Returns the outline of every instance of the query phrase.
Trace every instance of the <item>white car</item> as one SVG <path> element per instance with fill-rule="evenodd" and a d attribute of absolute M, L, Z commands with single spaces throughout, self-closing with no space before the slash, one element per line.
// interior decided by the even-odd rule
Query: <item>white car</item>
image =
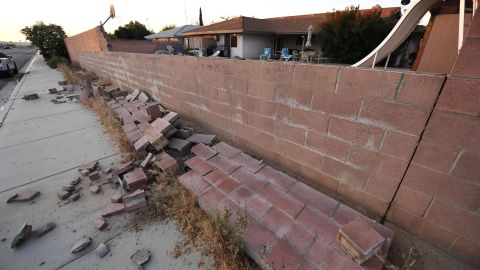
<path fill-rule="evenodd" d="M 11 56 L 8 56 L 1 52 L 0 53 L 0 71 L 1 73 L 5 73 L 10 75 L 18 73 L 18 70 L 15 62 L 12 58 Z"/>

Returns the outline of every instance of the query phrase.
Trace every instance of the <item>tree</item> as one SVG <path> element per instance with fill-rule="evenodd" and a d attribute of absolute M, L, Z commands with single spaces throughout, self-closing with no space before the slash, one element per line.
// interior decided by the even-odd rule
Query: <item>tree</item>
<path fill-rule="evenodd" d="M 165 31 L 175 28 L 176 26 L 175 24 L 171 24 L 169 25 L 165 25 L 161 30 L 161 31 Z"/>
<path fill-rule="evenodd" d="M 61 57 L 68 57 L 67 50 L 65 45 L 64 40 L 67 37 L 65 32 L 61 26 L 53 24 L 49 24 L 47 25 L 42 22 L 38 22 L 32 26 L 27 26 L 19 31 L 25 36 L 27 40 L 31 41 L 34 46 L 38 47 L 41 53 L 47 60 L 54 56 Z"/>
<path fill-rule="evenodd" d="M 332 58 L 341 63 L 354 63 L 360 60 L 373 50 L 388 34 L 394 26 L 396 21 L 395 15 L 393 14 L 385 18 L 381 16 L 382 11 L 381 7 L 377 6 L 368 11 L 360 12 L 359 7 L 352 6 L 342 11 L 337 11 L 329 14 L 328 19 L 317 27 L 317 32 L 323 52 L 325 50 L 325 56 Z"/>
<path fill-rule="evenodd" d="M 130 21 L 129 23 L 123 26 L 118 27 L 118 29 L 114 31 L 114 35 L 115 35 L 117 39 L 144 39 L 144 37 L 153 33 L 153 32 L 147 29 L 145 25 L 137 21 Z"/>
<path fill-rule="evenodd" d="M 203 23 L 202 10 L 200 6 L 199 13 L 199 25 L 201 26 L 205 25 Z"/>

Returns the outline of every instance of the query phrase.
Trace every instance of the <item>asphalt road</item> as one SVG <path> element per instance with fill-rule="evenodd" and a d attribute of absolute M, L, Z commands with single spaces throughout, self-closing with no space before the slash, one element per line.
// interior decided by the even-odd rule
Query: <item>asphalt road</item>
<path fill-rule="evenodd" d="M 13 48 L 11 49 L 0 49 L 0 51 L 8 55 L 12 56 L 15 61 L 17 65 L 18 70 L 21 71 L 22 67 L 33 57 L 37 50 L 36 48 Z M 17 83 L 17 79 L 20 79 L 21 74 L 11 77 L 6 75 L 0 74 L 0 108 L 2 107 L 10 95 Z"/>

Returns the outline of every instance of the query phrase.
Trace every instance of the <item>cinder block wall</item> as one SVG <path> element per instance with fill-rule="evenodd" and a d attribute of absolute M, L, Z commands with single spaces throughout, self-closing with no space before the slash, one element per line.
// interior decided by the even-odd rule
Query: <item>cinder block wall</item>
<path fill-rule="evenodd" d="M 480 60 L 480 17 L 476 15 L 451 73 L 446 82 L 418 149 L 407 172 L 406 176 L 394 201 L 393 208 L 389 211 L 388 218 L 408 230 L 416 233 L 443 249 L 480 267 Z"/>
<path fill-rule="evenodd" d="M 224 138 L 234 142 L 302 176 L 310 181 L 366 207 L 380 215 L 386 214 L 389 203 L 394 200 L 387 216 L 389 220 L 474 265 L 479 265 L 480 223 L 479 211 L 480 201 L 480 67 L 474 56 L 480 51 L 479 30 L 471 30 L 450 77 L 409 72 L 377 70 L 278 62 L 247 61 L 217 58 L 204 58 L 105 52 L 78 52 L 78 60 L 82 67 L 112 81 L 123 89 L 143 89 L 170 108 L 193 120 Z M 473 29 L 478 29 L 478 18 L 473 23 Z M 396 196 L 395 191 L 404 178 Z"/>
<path fill-rule="evenodd" d="M 95 52 L 108 51 L 107 46 L 107 42 L 103 32 L 99 26 L 86 31 L 81 33 L 77 35 L 65 39 L 65 43 L 67 47 L 70 59 L 73 64 L 79 65 L 78 54 L 80 52 Z"/>

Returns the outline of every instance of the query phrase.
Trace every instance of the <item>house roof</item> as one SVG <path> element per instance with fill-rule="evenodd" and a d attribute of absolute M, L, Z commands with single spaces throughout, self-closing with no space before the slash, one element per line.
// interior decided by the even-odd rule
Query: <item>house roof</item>
<path fill-rule="evenodd" d="M 264 33 L 287 34 L 306 34 L 309 26 L 321 23 L 327 19 L 329 13 L 319 13 L 313 14 L 270 18 L 262 19 L 242 16 L 221 22 L 212 24 L 192 30 L 183 32 L 183 36 L 189 36 L 215 34 L 236 33 Z M 401 9 L 398 7 L 389 7 L 387 8 L 382 8 L 381 17 L 387 17 Z M 372 9 L 366 9 L 364 10 L 360 10 L 360 12 L 367 12 Z"/>
<path fill-rule="evenodd" d="M 164 39 L 178 37 L 182 37 L 182 33 L 188 31 L 196 29 L 202 26 L 194 25 L 185 25 L 171 29 L 146 36 L 145 35 L 145 39 Z"/>

